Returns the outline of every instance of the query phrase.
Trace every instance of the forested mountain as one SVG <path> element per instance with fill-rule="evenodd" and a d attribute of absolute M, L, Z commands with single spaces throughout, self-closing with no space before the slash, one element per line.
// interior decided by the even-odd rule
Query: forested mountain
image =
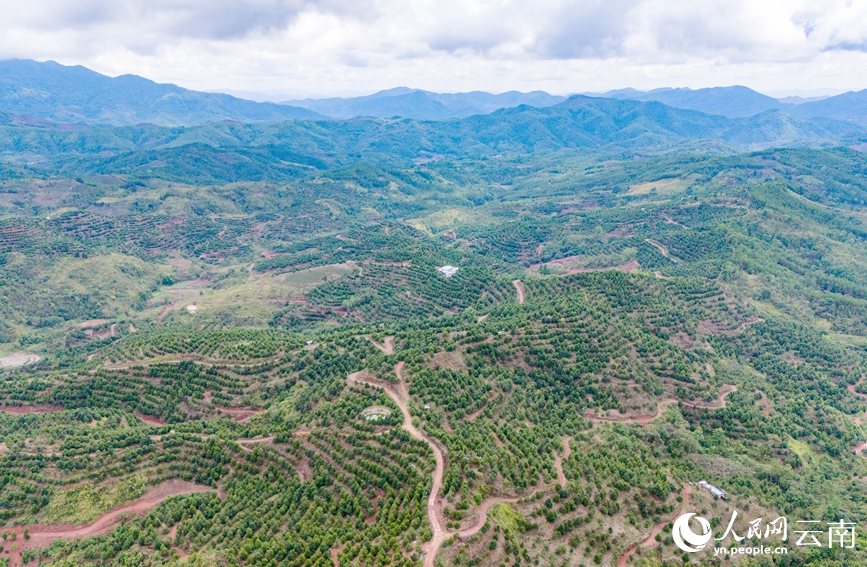
<path fill-rule="evenodd" d="M 867 564 L 867 550 L 859 527 L 855 548 L 797 546 L 796 521 L 837 522 L 867 523 L 867 157 L 863 130 L 851 121 L 798 117 L 777 108 L 734 119 L 655 102 L 574 96 L 544 108 L 526 105 L 439 121 L 384 118 L 220 122 L 190 126 L 57 124 L 7 108 L 0 120 L 0 566 L 289 567 L 532 566 L 677 567 L 727 564 L 711 547 L 687 553 L 673 538 L 673 522 L 686 513 L 700 514 L 725 546 L 787 546 L 787 555 L 762 554 L 730 561 L 748 567 L 841 567 Z M 788 542 L 764 527 L 780 516 L 789 518 Z M 725 491 L 724 500 L 701 480 Z"/>
<path fill-rule="evenodd" d="M 147 123 L 162 125 L 191 125 L 225 120 L 248 121 L 269 121 L 324 118 L 316 113 L 302 108 L 266 103 L 257 103 L 222 94 L 197 92 L 169 84 L 161 84 L 133 75 L 111 78 L 80 66 L 66 66 L 50 61 L 44 63 L 28 60 L 0 60 L 0 112 L 60 123 L 103 125 L 129 125 Z"/>
<path fill-rule="evenodd" d="M 804 118 L 814 118 L 818 117 L 853 122 L 862 126 L 867 126 L 867 90 L 846 93 L 817 100 L 810 100 L 797 104 L 775 99 L 743 86 L 733 86 L 698 89 L 694 90 L 687 88 L 663 88 L 645 92 L 632 89 L 625 89 L 603 93 L 600 97 L 645 101 L 654 101 L 661 102 L 673 107 L 720 115 L 732 118 L 749 117 L 771 110 L 780 110 L 792 115 Z"/>
<path fill-rule="evenodd" d="M 742 150 L 775 147 L 820 147 L 838 144 L 857 145 L 864 137 L 863 131 L 852 123 L 822 119 L 800 119 L 775 110 L 747 118 L 735 119 L 672 108 L 664 104 L 575 96 L 546 109 L 523 106 L 457 120 L 420 122 L 406 119 L 360 119 L 349 121 L 293 121 L 273 123 L 219 123 L 187 128 L 162 128 L 149 125 L 112 128 L 79 128 L 35 127 L 8 119 L 0 129 L 0 153 L 19 162 L 29 161 L 31 166 L 72 175 L 137 171 L 168 174 L 177 168 L 181 180 L 190 175 L 209 180 L 213 167 L 228 172 L 212 179 L 233 180 L 287 179 L 308 169 L 350 165 L 361 160 L 397 166 L 452 157 L 477 158 L 576 149 L 609 152 L 612 156 L 625 151 L 735 153 Z"/>
<path fill-rule="evenodd" d="M 554 96 L 542 91 L 524 93 L 513 91 L 497 94 L 477 91 L 465 93 L 444 94 L 403 87 L 399 87 L 360 97 L 291 100 L 284 103 L 307 108 L 330 117 L 344 119 L 363 116 L 389 118 L 396 116 L 421 120 L 438 120 L 452 118 L 461 118 L 477 114 L 487 114 L 496 110 L 524 105 L 536 107 L 547 107 L 562 101 L 567 97 Z"/>

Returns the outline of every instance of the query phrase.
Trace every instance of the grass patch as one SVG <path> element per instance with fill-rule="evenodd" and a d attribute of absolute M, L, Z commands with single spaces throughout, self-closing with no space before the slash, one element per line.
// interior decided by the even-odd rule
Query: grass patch
<path fill-rule="evenodd" d="M 116 483 L 97 485 L 86 484 L 57 492 L 45 511 L 47 518 L 53 523 L 66 523 L 75 524 L 91 522 L 103 513 L 137 498 L 145 492 L 146 480 L 145 475 L 134 475 Z"/>
<path fill-rule="evenodd" d="M 514 533 L 525 530 L 529 523 L 518 510 L 508 503 L 499 503 L 492 507 L 489 512 L 489 517 L 504 530 L 508 530 Z"/>

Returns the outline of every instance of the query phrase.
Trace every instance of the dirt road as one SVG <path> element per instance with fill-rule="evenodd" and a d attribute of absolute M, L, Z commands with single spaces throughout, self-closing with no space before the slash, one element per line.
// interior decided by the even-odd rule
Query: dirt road
<path fill-rule="evenodd" d="M 738 390 L 737 386 L 731 385 L 723 385 L 720 391 L 719 397 L 715 401 L 710 403 L 700 402 L 694 402 L 682 401 L 683 405 L 687 407 L 701 409 L 713 409 L 713 410 L 726 408 L 726 398 L 729 394 L 737 391 Z"/>
<path fill-rule="evenodd" d="M 389 386 L 383 383 L 370 381 L 362 379 L 362 372 L 351 373 L 347 378 L 350 383 L 358 383 L 367 384 L 383 389 L 399 408 L 404 418 L 403 429 L 416 439 L 424 442 L 430 447 L 434 454 L 436 463 L 435 470 L 433 474 L 433 482 L 427 505 L 429 522 L 433 533 L 431 540 L 426 546 L 425 567 L 434 567 L 434 559 L 439 548 L 448 534 L 437 513 L 437 502 L 442 483 L 444 472 L 444 455 L 438 444 L 434 440 L 423 433 L 413 425 L 412 418 L 405 400 Z M 401 376 L 402 365 L 400 369 L 395 369 L 396 375 Z"/>
<path fill-rule="evenodd" d="M 4 406 L 0 407 L 0 413 L 4 413 L 18 415 L 32 413 L 50 413 L 63 411 L 63 407 L 54 405 L 38 405 L 36 406 Z"/>
<path fill-rule="evenodd" d="M 182 495 L 212 491 L 215 490 L 210 487 L 180 480 L 172 480 L 161 484 L 134 501 L 119 507 L 98 517 L 94 522 L 77 526 L 65 525 L 35 525 L 29 526 L 30 540 L 22 538 L 25 527 L 21 526 L 5 529 L 17 532 L 18 551 L 13 556 L 9 550 L 3 552 L 0 557 L 10 557 L 10 565 L 20 565 L 20 551 L 48 546 L 56 539 L 77 539 L 106 533 L 112 530 L 121 520 L 121 516 L 141 515 L 158 505 L 171 496 Z"/>
<path fill-rule="evenodd" d="M 501 503 L 514 503 L 519 500 L 516 498 L 493 497 L 485 500 L 479 507 L 479 517 L 475 525 L 460 531 L 456 532 L 459 537 L 464 538 L 470 537 L 476 534 L 484 525 L 487 521 L 487 515 L 489 510 L 494 506 Z"/>
<path fill-rule="evenodd" d="M 525 290 L 523 284 L 520 280 L 514 280 L 513 283 L 517 291 L 517 300 L 519 304 L 523 304 L 525 300 Z"/>
<path fill-rule="evenodd" d="M 680 263 L 682 260 L 671 255 L 667 247 L 660 243 L 654 240 L 647 238 L 645 241 L 658 249 L 663 256 L 675 263 Z"/>
<path fill-rule="evenodd" d="M 372 336 L 367 335 L 368 340 L 375 345 L 374 346 L 386 355 L 390 355 L 394 354 L 394 343 L 395 337 L 393 336 L 385 337 L 384 344 L 382 344 L 374 340 Z"/>
<path fill-rule="evenodd" d="M 616 567 L 627 567 L 630 556 L 635 553 L 639 545 L 643 547 L 651 547 L 657 544 L 655 538 L 669 522 L 686 512 L 692 490 L 691 485 L 686 484 L 683 488 L 682 493 L 683 499 L 679 511 L 669 520 L 662 521 L 652 526 L 649 535 L 643 540 L 628 547 L 618 558 L 616 563 Z"/>
<path fill-rule="evenodd" d="M 565 488 L 567 484 L 567 480 L 564 473 L 562 465 L 563 461 L 568 460 L 571 453 L 570 441 L 569 437 L 562 437 L 563 450 L 562 454 L 555 459 L 554 465 L 557 472 L 558 482 L 561 488 Z"/>

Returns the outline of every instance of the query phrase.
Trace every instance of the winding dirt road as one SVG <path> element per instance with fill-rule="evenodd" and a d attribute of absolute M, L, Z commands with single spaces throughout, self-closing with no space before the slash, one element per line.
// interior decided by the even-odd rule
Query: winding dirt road
<path fill-rule="evenodd" d="M 10 557 L 10 565 L 20 565 L 20 552 L 24 550 L 47 547 L 56 539 L 77 539 L 106 533 L 112 530 L 121 520 L 121 516 L 140 515 L 155 507 L 171 496 L 182 495 L 213 491 L 212 487 L 179 480 L 172 480 L 161 484 L 134 501 L 114 509 L 100 516 L 92 523 L 75 526 L 67 525 L 33 525 L 28 527 L 30 538 L 25 540 L 22 536 L 25 528 L 21 526 L 5 529 L 17 532 L 16 542 L 19 550 L 13 554 L 8 550 L 0 553 L 0 557 Z"/>
<path fill-rule="evenodd" d="M 727 407 L 726 398 L 729 394 L 737 391 L 738 390 L 737 386 L 731 385 L 723 385 L 720 391 L 719 397 L 714 401 L 710 403 L 682 401 L 684 406 L 696 409 L 713 409 L 711 410 L 723 409 Z"/>
<path fill-rule="evenodd" d="M 348 375 L 347 380 L 351 383 L 366 384 L 383 389 L 399 408 L 404 418 L 403 429 L 416 439 L 424 442 L 430 447 L 434 454 L 436 463 L 431 491 L 428 498 L 428 516 L 433 534 L 431 540 L 426 546 L 425 567 L 434 567 L 434 560 L 436 553 L 448 534 L 437 513 L 437 503 L 443 479 L 445 463 L 444 455 L 438 444 L 434 440 L 423 433 L 413 425 L 412 418 L 405 400 L 393 390 L 391 386 L 379 381 L 364 380 L 362 371 Z M 401 376 L 402 366 L 395 369 L 396 375 Z"/>
<path fill-rule="evenodd" d="M 635 553 L 639 546 L 648 547 L 655 545 L 657 543 L 655 538 L 669 522 L 686 512 L 692 490 L 692 486 L 687 484 L 683 488 L 682 493 L 683 499 L 679 510 L 671 519 L 662 521 L 652 526 L 649 535 L 644 539 L 628 547 L 618 558 L 616 563 L 616 567 L 627 567 L 630 556 Z"/>
<path fill-rule="evenodd" d="M 391 398 L 400 410 L 404 418 L 403 428 L 414 438 L 427 444 L 434 453 L 436 465 L 433 474 L 432 488 L 428 498 L 427 509 L 429 521 L 433 534 L 431 540 L 422 547 L 426 552 L 424 562 L 425 567 L 434 567 L 436 554 L 444 541 L 450 536 L 469 537 L 478 532 L 487 521 L 488 511 L 497 504 L 518 502 L 518 498 L 493 497 L 483 500 L 478 509 L 479 518 L 473 526 L 460 530 L 453 530 L 446 528 L 444 520 L 439 512 L 443 504 L 439 496 L 443 480 L 446 456 L 438 441 L 422 432 L 413 425 L 407 403 L 409 398 L 403 374 L 404 362 L 400 361 L 395 367 L 395 373 L 399 379 L 398 390 L 395 390 L 392 384 L 372 378 L 365 378 L 363 371 L 353 373 L 347 376 L 348 383 L 365 384 L 380 388 Z M 560 480 L 560 486 L 565 486 L 565 476 L 562 472 L 562 459 L 569 457 L 570 449 L 567 438 L 563 438 L 564 452 L 555 462 Z"/>
<path fill-rule="evenodd" d="M 493 497 L 483 501 L 479 508 L 479 517 L 477 520 L 476 524 L 466 529 L 455 532 L 459 537 L 464 538 L 470 537 L 476 534 L 484 525 L 487 521 L 487 515 L 489 510 L 495 505 L 503 503 L 515 503 L 519 500 L 515 498 Z"/>
<path fill-rule="evenodd" d="M 658 249 L 662 255 L 671 261 L 675 263 L 680 263 L 682 260 L 678 258 L 671 255 L 667 247 L 660 243 L 654 240 L 647 238 L 645 241 Z"/>
<path fill-rule="evenodd" d="M 863 377 L 854 385 L 848 385 L 847 388 L 848 392 L 858 397 L 867 398 L 867 394 L 863 394 L 855 390 L 864 381 Z"/>
<path fill-rule="evenodd" d="M 586 418 L 596 423 L 612 422 L 621 423 L 632 423 L 645 426 L 654 420 L 660 417 L 664 408 L 670 405 L 674 405 L 680 402 L 687 407 L 695 409 L 703 409 L 714 410 L 726 408 L 726 398 L 729 394 L 738 390 L 737 386 L 731 385 L 724 385 L 720 390 L 719 397 L 711 403 L 701 402 L 693 402 L 671 398 L 667 398 L 658 403 L 655 413 L 651 415 L 631 416 L 625 416 L 620 414 L 601 417 L 597 416 L 592 410 L 585 414 Z"/>

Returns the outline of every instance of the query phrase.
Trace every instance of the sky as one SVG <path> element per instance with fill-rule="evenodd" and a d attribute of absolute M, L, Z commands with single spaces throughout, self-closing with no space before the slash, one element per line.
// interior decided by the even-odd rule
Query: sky
<path fill-rule="evenodd" d="M 361 95 L 401 85 L 443 92 L 471 91 L 544 90 L 554 93 L 599 92 L 617 88 L 704 87 L 741 84 L 775 96 L 826 94 L 867 88 L 867 0 L 445 0 L 74 0 L 0 0 L 0 58 L 24 58 L 82 65 L 111 76 L 129 73 L 194 89 L 265 93 L 271 97 L 334 96 Z"/>

